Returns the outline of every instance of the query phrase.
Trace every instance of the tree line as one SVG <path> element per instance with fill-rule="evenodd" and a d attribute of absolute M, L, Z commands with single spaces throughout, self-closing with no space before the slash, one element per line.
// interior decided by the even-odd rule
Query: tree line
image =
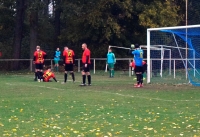
<path fill-rule="evenodd" d="M 81 57 L 82 52 L 81 45 L 83 42 L 87 43 L 92 52 L 92 57 L 105 57 L 105 53 L 107 52 L 108 45 L 113 45 L 129 47 L 131 43 L 135 43 L 146 44 L 146 29 L 153 27 L 165 27 L 170 26 L 185 25 L 185 9 L 186 7 L 185 0 L 0 0 L 0 51 L 2 55 L 0 58 L 15 58 L 13 59 L 33 58 L 33 53 L 35 50 L 36 45 L 40 45 L 48 54 L 48 58 L 53 58 L 53 54 L 56 48 L 58 47 L 62 48 L 67 45 L 75 51 L 77 57 Z M 198 20 L 200 12 L 194 12 L 198 10 L 193 8 L 195 18 L 192 20 Z M 116 51 L 116 53 L 119 57 L 123 56 L 122 51 Z M 16 62 L 13 67 L 17 69 L 19 64 Z M 194 3 L 191 1 L 188 6 L 193 7 Z"/>

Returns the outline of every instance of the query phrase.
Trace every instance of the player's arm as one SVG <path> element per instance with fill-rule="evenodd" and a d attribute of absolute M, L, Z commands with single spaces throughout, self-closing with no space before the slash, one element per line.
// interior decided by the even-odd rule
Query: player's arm
<path fill-rule="evenodd" d="M 54 57 L 56 58 L 57 57 L 56 54 L 56 50 L 54 53 Z"/>
<path fill-rule="evenodd" d="M 35 64 L 36 58 L 36 56 L 34 52 L 33 60 L 33 64 Z"/>
<path fill-rule="evenodd" d="M 129 55 L 133 55 L 133 53 L 131 53 L 135 50 L 131 48 L 130 48 L 127 53 Z"/>
<path fill-rule="evenodd" d="M 46 59 L 47 58 L 47 54 L 45 52 L 43 58 Z"/>
<path fill-rule="evenodd" d="M 89 62 L 89 55 L 86 55 L 86 64 L 90 63 Z"/>
<path fill-rule="evenodd" d="M 65 61 L 66 57 L 67 56 L 63 55 L 63 65 L 65 65 Z"/>
<path fill-rule="evenodd" d="M 106 56 L 107 56 L 106 64 L 108 64 L 108 52 Z"/>
<path fill-rule="evenodd" d="M 36 61 L 36 56 L 34 56 L 33 59 L 33 61 Z"/>
<path fill-rule="evenodd" d="M 114 65 L 116 62 L 115 54 L 113 53 Z"/>
<path fill-rule="evenodd" d="M 75 64 L 75 53 L 73 56 L 73 64 Z"/>

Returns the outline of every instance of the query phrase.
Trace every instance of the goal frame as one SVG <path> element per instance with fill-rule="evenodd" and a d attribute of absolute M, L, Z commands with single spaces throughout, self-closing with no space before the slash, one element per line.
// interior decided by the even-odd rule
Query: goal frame
<path fill-rule="evenodd" d="M 149 47 L 151 47 L 150 43 L 151 45 L 150 41 L 151 43 L 150 39 L 151 41 L 150 36 L 151 35 L 150 32 L 153 31 L 165 30 L 174 29 L 186 29 L 186 33 L 187 31 L 187 29 L 190 28 L 195 28 L 200 27 L 200 25 L 190 25 L 186 26 L 178 26 L 168 27 L 152 28 L 147 29 L 147 64 L 149 64 L 147 67 L 147 83 L 150 83 L 151 75 L 151 71 L 150 73 L 151 69 L 150 67 L 151 65 L 150 52 L 151 48 Z M 186 62 L 186 66 L 185 68 L 187 69 L 187 61 Z M 188 73 L 187 75 L 187 70 L 186 71 L 186 79 L 187 77 Z M 186 46 L 188 42 L 187 43 L 187 38 L 186 41 Z M 186 35 L 187 37 L 187 34 Z M 187 57 L 186 59 L 187 60 Z"/>

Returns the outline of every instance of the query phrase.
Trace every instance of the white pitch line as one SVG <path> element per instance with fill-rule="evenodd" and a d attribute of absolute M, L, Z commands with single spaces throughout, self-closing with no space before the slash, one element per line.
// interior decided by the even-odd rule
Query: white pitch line
<path fill-rule="evenodd" d="M 43 86 L 39 86 L 33 85 L 36 87 L 45 88 L 57 90 L 64 90 L 66 89 L 55 88 Z"/>
<path fill-rule="evenodd" d="M 178 102 L 200 102 L 200 100 L 167 100 L 158 98 L 154 98 L 144 97 L 138 96 L 126 95 L 118 93 L 104 92 L 101 91 L 100 93 L 114 94 L 115 95 L 127 97 L 137 98 L 141 98 L 149 100 L 155 100 L 169 102 L 175 102 L 173 101 Z"/>
<path fill-rule="evenodd" d="M 144 97 L 138 96 L 126 95 L 118 93 L 105 92 L 99 91 L 94 91 L 96 92 L 103 93 L 112 94 L 120 96 L 128 97 L 137 98 L 141 98 L 149 100 L 155 100 L 169 102 L 175 102 L 173 101 L 178 102 L 200 102 L 200 100 L 167 100 L 158 98 L 154 98 Z M 38 87 L 51 89 L 58 90 L 62 90 L 62 91 L 66 89 L 55 88 L 43 86 L 32 85 L 28 85 L 31 86 Z M 6 83 L 8 85 L 14 86 L 16 84 Z"/>
<path fill-rule="evenodd" d="M 36 87 L 45 88 L 56 90 L 66 90 L 64 89 L 56 88 L 43 86 L 33 85 L 25 85 L 28 86 L 34 87 L 32 86 Z M 15 86 L 17 84 L 6 83 L 6 84 L 11 86 Z M 23 85 L 23 84 L 22 83 L 22 85 Z"/>

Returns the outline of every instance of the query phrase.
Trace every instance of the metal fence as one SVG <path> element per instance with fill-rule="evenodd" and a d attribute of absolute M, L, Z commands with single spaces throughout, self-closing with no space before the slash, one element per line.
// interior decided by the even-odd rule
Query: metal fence
<path fill-rule="evenodd" d="M 150 71 L 148 75 L 151 77 L 149 78 L 156 77 L 165 77 L 164 74 L 169 75 L 170 75 L 174 78 L 176 78 L 176 77 L 180 71 L 181 69 L 181 75 L 187 75 L 187 73 L 185 70 L 185 66 L 183 65 L 183 61 L 186 62 L 186 60 L 172 58 L 170 59 L 159 59 L 155 58 L 150 60 Z M 34 71 L 35 68 L 34 67 L 33 60 L 31 59 L 0 59 L 0 71 L 13 71 L 12 66 L 15 62 L 17 62 L 21 65 L 18 66 L 20 66 L 18 70 L 22 71 L 26 70 L 27 71 Z M 131 76 L 133 75 L 133 71 L 131 67 L 129 67 L 129 64 L 132 60 L 132 58 L 116 58 L 115 70 L 118 70 L 124 72 L 128 72 L 128 75 Z M 94 75 L 95 74 L 97 70 L 105 71 L 106 67 L 106 58 L 91 58 L 91 73 L 92 71 Z M 75 67 L 74 71 L 79 72 L 81 71 L 81 59 L 76 59 L 75 62 Z M 47 66 L 51 66 L 51 68 L 54 68 L 54 60 L 52 59 L 46 59 L 45 61 L 45 65 Z M 195 63 L 194 66 L 200 63 L 200 59 L 195 59 Z M 62 66 L 62 60 L 58 63 L 60 63 L 60 66 Z M 194 76 L 196 68 L 193 68 L 194 72 Z M 64 72 L 64 67 L 59 67 L 62 68 Z"/>
<path fill-rule="evenodd" d="M 34 68 L 33 59 L 0 59 L 0 71 L 13 71 L 12 67 L 14 63 L 18 62 L 19 63 L 19 67 L 18 70 L 21 70 L 34 71 Z M 125 72 L 125 71 L 129 72 L 129 76 L 131 76 L 131 68 L 129 66 L 130 61 L 131 63 L 132 58 L 116 58 L 116 61 L 115 70 L 121 70 Z M 95 75 L 96 71 L 97 70 L 105 70 L 106 68 L 106 58 L 91 58 L 91 69 Z M 81 70 L 81 59 L 76 59 L 75 62 L 75 71 L 80 72 Z M 45 62 L 45 66 L 51 66 L 51 68 L 54 68 L 54 60 L 52 59 L 46 59 Z M 59 61 L 60 67 L 63 64 L 61 59 L 60 63 Z"/>

